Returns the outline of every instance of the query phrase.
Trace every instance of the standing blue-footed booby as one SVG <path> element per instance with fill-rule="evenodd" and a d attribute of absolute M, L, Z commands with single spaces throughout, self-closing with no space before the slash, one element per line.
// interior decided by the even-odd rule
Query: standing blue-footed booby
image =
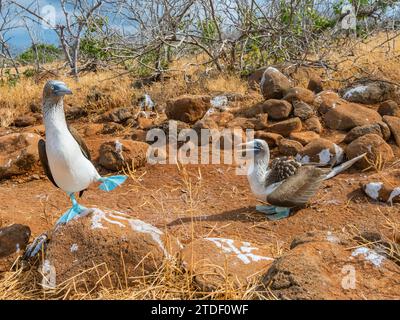
<path fill-rule="evenodd" d="M 72 207 L 59 219 L 57 223 L 66 223 L 85 209 L 77 203 L 74 193 L 79 192 L 81 196 L 88 186 L 94 182 L 101 182 L 100 189 L 106 191 L 112 191 L 126 180 L 126 176 L 101 177 L 92 163 L 89 151 L 86 145 L 75 130 L 67 125 L 63 105 L 63 96 L 73 93 L 63 82 L 52 80 L 46 83 L 43 93 L 43 111 L 46 137 L 46 141 L 40 140 L 38 146 L 40 159 L 45 172 L 49 179 L 54 185 L 67 193 L 71 199 L 72 203 Z"/>
<path fill-rule="evenodd" d="M 315 194 L 323 181 L 331 178 L 350 167 L 357 161 L 364 157 L 365 153 L 334 168 L 322 168 L 312 164 L 303 164 L 295 160 L 285 157 L 272 159 L 269 167 L 270 153 L 268 145 L 264 140 L 256 139 L 238 146 L 245 146 L 245 149 L 240 151 L 253 156 L 253 160 L 248 169 L 247 177 L 252 191 L 256 196 L 260 200 L 268 202 L 271 206 L 257 206 L 257 211 L 266 213 L 269 219 L 276 220 L 287 217 L 290 213 L 290 208 L 300 207 L 306 204 L 311 197 Z"/>
<path fill-rule="evenodd" d="M 66 122 L 63 104 L 63 96 L 72 94 L 72 91 L 62 81 L 51 80 L 46 83 L 43 92 L 43 111 L 46 140 L 41 139 L 38 144 L 39 153 L 39 157 L 44 170 L 48 178 L 56 187 L 61 189 L 68 194 L 72 202 L 72 207 L 66 212 L 61 217 L 58 221 L 57 225 L 66 223 L 85 210 L 86 208 L 78 204 L 75 195 L 78 191 L 81 197 L 83 193 L 93 182 L 101 182 L 100 189 L 106 191 L 111 191 L 124 182 L 127 177 L 122 175 L 107 177 L 101 177 L 92 163 L 89 151 L 85 143 L 79 136 L 76 130 L 68 126 Z M 41 236 L 33 243 L 27 251 L 29 256 L 35 255 L 38 249 L 38 245 L 44 242 L 46 237 Z"/>

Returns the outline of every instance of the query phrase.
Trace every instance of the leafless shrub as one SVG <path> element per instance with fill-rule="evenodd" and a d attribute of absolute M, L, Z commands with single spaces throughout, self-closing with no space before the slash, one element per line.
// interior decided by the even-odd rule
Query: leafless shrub
<path fill-rule="evenodd" d="M 217 70 L 243 74 L 249 73 L 259 66 L 279 62 L 288 61 L 300 64 L 310 64 L 327 67 L 326 58 L 334 44 L 350 50 L 347 39 L 355 36 L 355 28 L 344 29 L 343 21 L 353 14 L 362 29 L 357 36 L 367 35 L 378 28 L 398 30 L 398 0 L 374 1 L 351 1 L 354 5 L 352 10 L 346 8 L 340 0 L 194 0 L 60 0 L 53 2 L 61 12 L 61 16 L 53 26 L 40 11 L 40 0 L 32 0 L 32 5 L 26 5 L 26 1 L 14 0 L 7 0 L 8 6 L 21 10 L 20 15 L 37 23 L 46 25 L 54 30 L 64 51 L 65 59 L 75 77 L 82 71 L 94 70 L 99 63 L 107 61 L 107 68 L 112 64 L 125 69 L 125 73 L 135 72 L 139 76 L 162 75 L 169 71 L 176 71 L 171 66 L 173 61 L 192 55 L 201 53 L 208 58 L 202 64 L 211 66 Z M 185 71 L 190 65 L 184 65 L 179 71 Z"/>

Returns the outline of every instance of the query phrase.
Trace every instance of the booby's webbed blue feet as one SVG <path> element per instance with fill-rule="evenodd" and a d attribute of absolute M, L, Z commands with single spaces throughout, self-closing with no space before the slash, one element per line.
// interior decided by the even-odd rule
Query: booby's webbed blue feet
<path fill-rule="evenodd" d="M 123 175 L 119 175 L 115 176 L 107 177 L 102 177 L 98 180 L 102 182 L 100 186 L 98 187 L 102 190 L 108 192 L 113 190 L 125 182 L 127 178 L 127 176 Z"/>
<path fill-rule="evenodd" d="M 77 201 L 76 200 L 75 196 L 73 193 L 69 195 L 72 202 L 72 207 L 66 212 L 61 217 L 57 222 L 57 224 L 64 224 L 68 222 L 76 216 L 78 215 L 87 209 L 83 206 L 79 205 Z"/>
<path fill-rule="evenodd" d="M 273 206 L 256 206 L 256 210 L 265 214 L 266 214 L 268 219 L 273 221 L 283 219 L 288 217 L 290 213 L 290 208 L 286 208 Z"/>

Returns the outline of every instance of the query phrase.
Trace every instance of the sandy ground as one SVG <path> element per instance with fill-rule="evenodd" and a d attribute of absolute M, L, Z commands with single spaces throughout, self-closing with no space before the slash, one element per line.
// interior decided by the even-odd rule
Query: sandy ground
<path fill-rule="evenodd" d="M 259 203 L 251 193 L 245 176 L 236 175 L 235 166 L 219 165 L 191 165 L 180 167 L 173 165 L 148 165 L 132 173 L 124 185 L 110 193 L 106 193 L 93 186 L 86 192 L 80 202 L 84 206 L 93 206 L 118 210 L 148 222 L 179 237 L 184 244 L 194 237 L 210 236 L 229 237 L 260 243 L 276 243 L 278 247 L 285 249 L 289 246 L 292 238 L 305 232 L 320 230 L 337 231 L 350 230 L 386 232 L 387 221 L 400 221 L 400 204 L 389 205 L 370 201 L 360 189 L 360 181 L 365 181 L 372 172 L 362 173 L 356 170 L 351 170 L 323 183 L 322 187 L 306 208 L 297 210 L 289 218 L 278 221 L 270 221 L 262 214 L 255 211 L 255 206 Z M 59 217 L 70 207 L 70 202 L 65 193 L 55 187 L 43 175 L 39 180 L 28 177 L 2 181 L 0 185 L 0 224 L 19 223 L 29 225 L 34 236 L 51 228 Z M 91 148 L 98 144 L 88 139 Z"/>

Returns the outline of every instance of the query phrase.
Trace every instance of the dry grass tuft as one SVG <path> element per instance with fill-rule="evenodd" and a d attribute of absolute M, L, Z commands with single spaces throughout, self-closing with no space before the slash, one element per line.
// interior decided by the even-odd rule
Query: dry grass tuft
<path fill-rule="evenodd" d="M 109 282 L 103 280 L 113 275 L 104 264 L 98 265 L 84 271 L 61 284 L 54 289 L 44 289 L 41 284 L 41 276 L 36 263 L 26 270 L 20 267 L 13 271 L 7 272 L 0 280 L 0 300 L 50 299 L 77 300 L 89 299 L 124 300 L 142 300 L 155 299 L 159 300 L 172 299 L 184 300 L 189 299 L 222 299 L 226 300 L 249 299 L 264 299 L 268 294 L 260 289 L 258 278 L 251 279 L 247 285 L 240 286 L 229 279 L 219 288 L 213 292 L 204 292 L 200 291 L 193 280 L 195 275 L 183 268 L 178 258 L 166 259 L 161 269 L 150 275 L 137 277 L 131 277 L 127 279 L 132 285 L 128 287 L 123 279 L 117 289 L 104 284 Z M 96 270 L 99 279 L 93 287 L 78 285 L 80 277 L 86 273 Z"/>
<path fill-rule="evenodd" d="M 247 82 L 235 76 L 231 76 L 227 75 L 229 76 L 219 76 L 215 78 L 211 79 L 207 79 L 205 85 L 206 89 L 211 92 L 219 92 L 217 91 L 225 92 L 229 92 L 238 93 L 244 95 L 246 94 L 248 89 L 247 86 Z"/>
<path fill-rule="evenodd" d="M 146 93 L 160 106 L 164 106 L 167 100 L 185 94 L 206 94 L 218 91 L 234 92 L 238 93 L 245 94 L 247 89 L 246 83 L 237 77 L 231 76 L 219 76 L 212 78 L 207 76 L 200 81 L 186 82 L 183 74 L 176 74 L 170 79 L 164 81 L 156 82 L 149 86 L 139 89 L 133 87 L 134 80 L 127 75 L 121 76 L 117 76 L 111 71 L 104 72 L 86 74 L 82 75 L 78 82 L 68 77 L 60 76 L 56 78 L 65 82 L 73 90 L 73 95 L 67 97 L 65 101 L 65 106 L 75 106 L 82 107 L 87 110 L 90 114 L 100 114 L 112 109 L 122 107 L 128 108 L 137 106 L 139 98 Z M 6 127 L 11 125 L 16 117 L 28 113 L 32 110 L 41 110 L 42 90 L 46 80 L 36 82 L 30 78 L 23 78 L 13 86 L 4 85 L 0 87 L 0 127 Z"/>
<path fill-rule="evenodd" d="M 377 251 L 378 252 L 385 255 L 389 259 L 400 265 L 400 223 L 395 219 L 390 217 L 396 216 L 398 208 L 389 206 L 378 210 L 379 213 L 383 220 L 381 228 L 379 234 L 379 239 L 368 239 L 371 237 L 366 237 L 366 234 L 362 232 L 356 227 L 354 225 L 350 226 L 349 232 L 357 242 L 359 246 L 366 246 Z"/>
<path fill-rule="evenodd" d="M 128 77 L 123 77 L 111 80 L 107 80 L 112 75 L 111 71 L 94 74 L 87 74 L 82 76 L 79 82 L 76 82 L 70 78 L 61 76 L 56 78 L 65 82 L 72 90 L 74 94 L 66 99 L 66 105 L 83 107 L 90 111 L 101 112 L 116 107 L 124 107 L 131 106 L 134 98 L 138 97 L 140 93 L 130 89 L 131 81 Z M 37 83 L 32 78 L 23 78 L 13 86 L 4 85 L 0 87 L 0 126 L 9 126 L 17 116 L 25 114 L 29 112 L 33 109 L 41 109 L 42 91 L 45 81 L 41 81 Z"/>
<path fill-rule="evenodd" d="M 385 161 L 381 153 L 379 153 L 374 159 L 370 159 L 366 156 L 364 157 L 369 166 L 362 171 L 367 171 L 372 169 L 379 173 L 380 172 L 382 172 L 385 166 Z"/>

